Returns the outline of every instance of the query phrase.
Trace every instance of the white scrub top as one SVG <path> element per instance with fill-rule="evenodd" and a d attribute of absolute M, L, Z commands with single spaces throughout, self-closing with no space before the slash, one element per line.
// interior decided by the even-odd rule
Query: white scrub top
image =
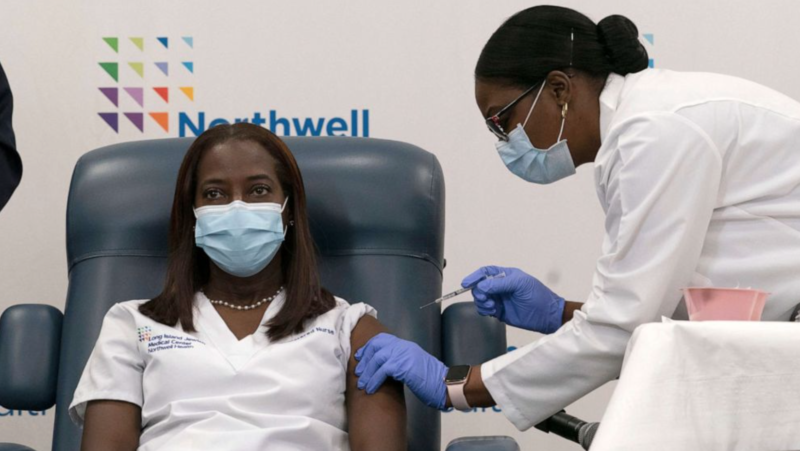
<path fill-rule="evenodd" d="M 307 323 L 303 332 L 271 344 L 263 326 L 239 342 L 204 294 L 198 293 L 195 298 L 195 332 L 184 332 L 179 324 L 174 327 L 163 325 L 139 313 L 138 308 L 145 300 L 117 303 L 106 314 L 98 340 L 82 375 L 69 410 L 71 419 L 82 428 L 87 401 L 103 399 L 125 401 L 141 406 L 142 426 L 139 450 L 180 451 L 215 450 L 349 450 L 345 402 L 346 370 L 351 351 L 350 334 L 363 314 L 376 315 L 376 311 L 366 304 L 350 304 L 337 298 L 335 308 Z M 286 298 L 281 295 L 272 302 L 264 313 L 263 324 L 279 311 Z"/>
<path fill-rule="evenodd" d="M 611 75 L 600 97 L 601 146 L 595 161 L 596 190 L 606 215 L 604 242 L 588 299 L 574 318 L 555 333 L 481 366 L 485 385 L 508 419 L 521 430 L 531 427 L 619 375 L 626 346 L 633 330 L 640 324 L 659 320 L 661 316 L 686 318 L 680 288 L 688 286 L 723 287 L 752 287 L 771 292 L 763 313 L 764 320 L 788 320 L 795 305 L 800 303 L 800 102 L 751 82 L 723 75 L 647 70 L 626 76 Z"/>

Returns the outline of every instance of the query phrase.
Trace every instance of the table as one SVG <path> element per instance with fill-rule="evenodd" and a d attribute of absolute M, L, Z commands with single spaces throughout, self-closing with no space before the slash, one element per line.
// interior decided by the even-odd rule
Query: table
<path fill-rule="evenodd" d="M 636 329 L 628 345 L 620 379 L 603 418 L 590 451 L 663 450 L 800 450 L 800 323 L 715 321 L 701 322 L 665 320 L 661 323 L 646 324 Z"/>

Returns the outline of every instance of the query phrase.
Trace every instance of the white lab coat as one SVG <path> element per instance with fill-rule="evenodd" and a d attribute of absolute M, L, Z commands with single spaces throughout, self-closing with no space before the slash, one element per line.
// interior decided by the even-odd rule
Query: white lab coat
<path fill-rule="evenodd" d="M 763 313 L 764 320 L 787 320 L 800 298 L 800 103 L 781 94 L 742 79 L 713 74 L 648 70 L 623 77 L 611 74 L 600 98 L 601 146 L 595 161 L 595 179 L 598 196 L 606 215 L 604 242 L 587 301 L 570 322 L 555 333 L 481 366 L 485 385 L 508 419 L 521 430 L 531 427 L 619 375 L 626 346 L 633 330 L 640 324 L 656 321 L 662 316 L 681 318 L 686 313 L 679 288 L 688 286 L 751 287 L 771 292 Z"/>
<path fill-rule="evenodd" d="M 238 341 L 203 293 L 198 293 L 195 299 L 195 332 L 184 332 L 179 324 L 174 327 L 161 324 L 139 313 L 138 308 L 144 301 L 129 301 L 113 305 L 104 320 L 100 335 L 76 390 L 68 413 L 75 423 L 82 427 L 87 401 L 102 399 L 126 401 L 141 406 L 142 422 L 139 451 L 256 450 L 271 449 L 317 451 L 322 450 L 349 450 L 345 401 L 346 371 L 351 350 L 350 333 L 363 314 L 375 315 L 375 310 L 365 304 L 349 305 L 338 297 L 336 307 L 306 324 L 303 332 L 276 342 L 269 342 L 264 324 L 280 310 L 286 297 L 281 295 L 269 304 L 257 332 Z"/>

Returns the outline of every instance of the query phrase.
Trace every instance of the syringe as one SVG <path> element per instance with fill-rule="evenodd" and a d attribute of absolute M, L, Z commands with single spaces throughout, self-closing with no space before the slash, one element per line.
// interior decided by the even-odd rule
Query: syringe
<path fill-rule="evenodd" d="M 457 290 L 443 296 L 430 303 L 424 305 L 419 308 L 421 309 L 435 304 L 439 304 L 444 301 L 452 298 L 470 290 L 482 281 L 497 278 L 502 278 L 506 276 L 505 272 L 501 272 L 495 275 L 487 275 L 474 282 L 474 283 L 466 287 Z"/>

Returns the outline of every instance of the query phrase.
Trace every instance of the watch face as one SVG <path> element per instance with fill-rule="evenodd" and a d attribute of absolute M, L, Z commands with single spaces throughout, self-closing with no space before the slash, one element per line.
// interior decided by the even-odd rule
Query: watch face
<path fill-rule="evenodd" d="M 470 366 L 466 365 L 460 365 L 458 366 L 454 366 L 449 368 L 446 376 L 446 380 L 448 383 L 453 382 L 460 382 L 466 379 L 468 375 L 470 370 Z"/>

